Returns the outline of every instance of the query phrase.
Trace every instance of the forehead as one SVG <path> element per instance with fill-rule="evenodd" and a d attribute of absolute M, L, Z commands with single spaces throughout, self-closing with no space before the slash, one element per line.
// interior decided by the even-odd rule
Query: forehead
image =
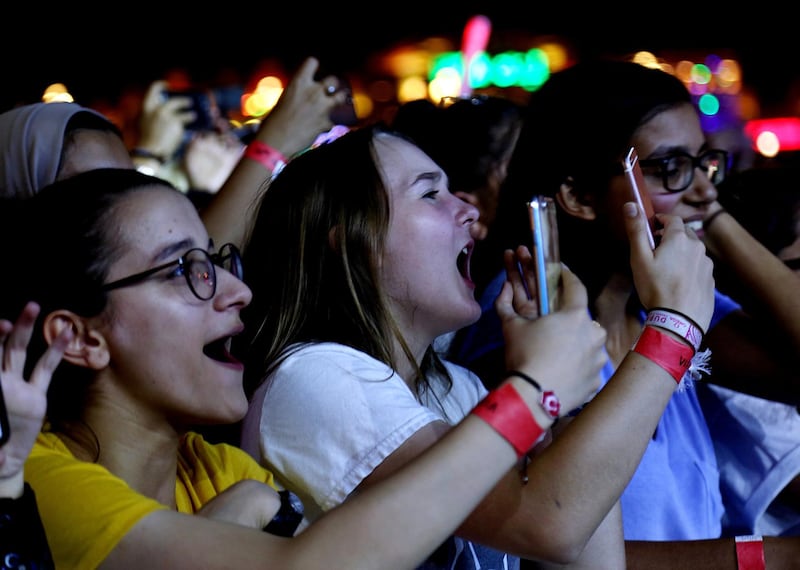
<path fill-rule="evenodd" d="M 636 147 L 639 152 L 640 157 L 644 158 L 657 154 L 662 154 L 672 150 L 682 150 L 694 155 L 706 142 L 697 114 L 693 106 L 687 103 L 662 111 L 640 126 L 633 134 L 631 144 Z"/>
<path fill-rule="evenodd" d="M 150 253 L 166 244 L 188 239 L 198 246 L 206 247 L 208 242 L 207 232 L 193 204 L 185 195 L 170 188 L 159 186 L 151 186 L 128 194 L 120 200 L 113 212 L 110 224 L 119 237 L 119 242 L 124 246 Z"/>
<path fill-rule="evenodd" d="M 390 191 L 400 190 L 409 188 L 422 173 L 435 172 L 441 172 L 441 168 L 425 153 L 414 144 L 400 137 L 381 134 L 375 138 L 375 149 L 385 181 Z"/>

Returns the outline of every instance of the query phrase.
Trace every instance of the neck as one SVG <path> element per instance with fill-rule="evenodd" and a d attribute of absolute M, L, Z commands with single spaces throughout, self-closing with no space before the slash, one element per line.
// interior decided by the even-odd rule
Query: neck
<path fill-rule="evenodd" d="M 174 509 L 178 453 L 181 436 L 172 429 L 150 425 L 140 421 L 128 421 L 130 414 L 120 413 L 116 410 L 103 410 L 107 413 L 94 413 L 84 419 L 94 435 L 89 438 L 63 437 L 66 444 L 78 459 L 98 463 L 123 480 L 134 490 Z"/>
<path fill-rule="evenodd" d="M 616 272 L 609 280 L 595 300 L 595 318 L 605 329 L 607 333 L 606 349 L 615 367 L 619 365 L 623 358 L 627 355 L 641 330 L 641 325 L 636 315 L 632 314 L 628 311 L 628 306 L 635 291 L 630 277 Z"/>

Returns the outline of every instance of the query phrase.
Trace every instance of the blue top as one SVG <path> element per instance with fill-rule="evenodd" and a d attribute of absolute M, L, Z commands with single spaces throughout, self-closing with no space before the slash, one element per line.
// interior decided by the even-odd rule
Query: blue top
<path fill-rule="evenodd" d="M 711 539 L 720 537 L 723 506 L 719 483 L 719 470 L 710 434 L 693 385 L 689 385 L 673 395 L 662 416 L 637 470 L 622 495 L 623 522 L 625 539 L 658 541 Z M 482 314 L 479 320 L 464 332 L 460 344 L 452 349 L 451 359 L 468 366 L 473 360 L 503 345 L 503 337 L 499 319 L 494 308 L 494 302 L 505 280 L 505 272 L 501 272 L 489 285 L 479 301 L 482 307 Z M 717 293 L 715 301 L 715 312 L 712 325 L 738 305 L 729 298 Z M 603 386 L 614 372 L 612 363 L 608 361 L 602 370 Z"/>

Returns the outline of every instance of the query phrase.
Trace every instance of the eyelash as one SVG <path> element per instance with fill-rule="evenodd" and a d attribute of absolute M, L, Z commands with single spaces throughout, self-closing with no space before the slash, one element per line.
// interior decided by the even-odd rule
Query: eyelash
<path fill-rule="evenodd" d="M 424 198 L 434 198 L 438 195 L 440 191 L 438 190 L 430 190 L 426 192 L 423 195 Z"/>

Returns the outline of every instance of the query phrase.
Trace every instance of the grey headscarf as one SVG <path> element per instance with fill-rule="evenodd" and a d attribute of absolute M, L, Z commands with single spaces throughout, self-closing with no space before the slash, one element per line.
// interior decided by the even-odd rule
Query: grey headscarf
<path fill-rule="evenodd" d="M 44 186 L 55 181 L 59 171 L 65 136 L 69 122 L 78 114 L 89 114 L 95 124 L 108 124 L 107 129 L 118 130 L 116 126 L 100 113 L 76 103 L 63 102 L 51 103 L 37 102 L 0 113 L 0 195 L 26 197 L 31 196 Z"/>

